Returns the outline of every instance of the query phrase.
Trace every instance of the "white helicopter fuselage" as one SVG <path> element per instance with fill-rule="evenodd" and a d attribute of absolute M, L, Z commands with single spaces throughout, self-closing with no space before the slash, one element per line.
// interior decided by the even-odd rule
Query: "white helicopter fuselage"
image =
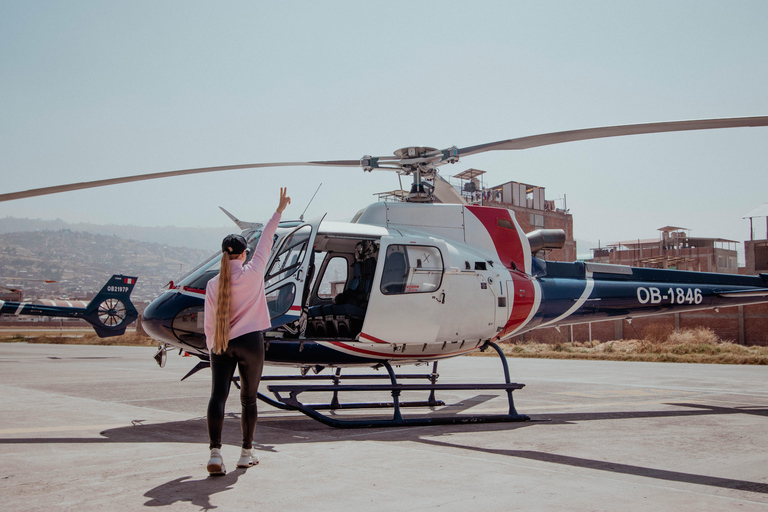
<path fill-rule="evenodd" d="M 510 337 L 527 323 L 535 312 L 537 295 L 529 275 L 531 256 L 528 240 L 511 212 L 507 209 L 457 205 L 394 203 L 375 203 L 359 213 L 352 223 L 321 222 L 315 242 L 316 250 L 324 251 L 339 238 L 359 236 L 375 238 L 378 248 L 378 257 L 361 330 L 350 340 L 315 340 L 328 348 L 351 355 L 407 362 L 417 362 L 455 356 L 475 350 L 489 340 Z M 389 268 L 392 256 L 406 251 L 408 260 L 399 285 L 392 287 Z M 520 289 L 519 300 L 515 301 L 516 289 Z M 310 304 L 316 295 L 310 294 Z"/>

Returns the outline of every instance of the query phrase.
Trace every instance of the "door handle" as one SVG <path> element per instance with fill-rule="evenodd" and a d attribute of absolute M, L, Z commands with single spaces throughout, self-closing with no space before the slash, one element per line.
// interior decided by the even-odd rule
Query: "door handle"
<path fill-rule="evenodd" d="M 302 269 L 299 269 L 296 274 L 296 280 L 300 282 L 301 280 Z"/>

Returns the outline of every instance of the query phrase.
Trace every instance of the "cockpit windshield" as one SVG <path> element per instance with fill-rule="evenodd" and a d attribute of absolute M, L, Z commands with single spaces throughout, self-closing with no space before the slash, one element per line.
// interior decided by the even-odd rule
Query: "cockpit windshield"
<path fill-rule="evenodd" d="M 205 290 L 207 282 L 219 273 L 219 265 L 221 256 L 221 252 L 216 252 L 208 258 L 201 264 L 181 278 L 177 284 L 178 286 L 200 290 Z M 246 262 L 250 261 L 262 232 L 263 231 L 259 230 L 249 235 L 246 239 L 248 241 Z"/>

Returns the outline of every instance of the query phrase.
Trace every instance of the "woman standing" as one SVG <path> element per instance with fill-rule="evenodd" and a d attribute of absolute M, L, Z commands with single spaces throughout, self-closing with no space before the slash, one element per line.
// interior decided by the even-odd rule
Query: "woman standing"
<path fill-rule="evenodd" d="M 241 416 L 242 444 L 241 456 L 237 463 L 237 467 L 249 467 L 259 462 L 252 444 L 257 418 L 257 394 L 264 361 L 264 343 L 262 331 L 270 327 L 270 320 L 264 288 L 264 271 L 272 248 L 273 238 L 282 213 L 290 201 L 285 188 L 281 188 L 279 204 L 275 213 L 264 228 L 252 259 L 245 265 L 247 242 L 241 235 L 229 235 L 223 239 L 220 273 L 208 282 L 206 289 L 204 330 L 209 351 L 212 374 L 212 389 L 207 411 L 207 419 L 211 453 L 207 468 L 210 475 L 222 475 L 226 472 L 221 452 L 221 438 L 224 419 L 225 406 L 236 365 L 240 374 L 242 412 Z"/>

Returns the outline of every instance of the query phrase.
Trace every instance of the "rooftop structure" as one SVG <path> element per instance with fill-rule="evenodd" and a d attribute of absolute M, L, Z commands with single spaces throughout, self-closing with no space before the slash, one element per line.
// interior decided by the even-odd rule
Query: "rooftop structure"
<path fill-rule="evenodd" d="M 762 272 L 768 272 L 768 203 L 765 203 L 755 208 L 745 215 L 744 218 L 749 218 L 750 222 L 750 240 L 745 242 L 745 259 L 746 267 L 745 272 L 748 274 L 758 274 Z M 766 218 L 766 236 L 762 239 L 755 239 L 755 229 L 753 223 L 755 218 Z"/>
<path fill-rule="evenodd" d="M 593 249 L 593 258 L 588 261 L 596 262 L 627 265 L 638 267 L 660 268 L 723 273 L 738 273 L 736 241 L 720 238 L 691 237 L 687 228 L 672 226 L 659 227 L 660 235 L 658 239 L 640 239 L 620 242 Z"/>
<path fill-rule="evenodd" d="M 550 251 L 545 255 L 539 255 L 550 261 L 576 261 L 576 243 L 573 237 L 573 217 L 566 208 L 556 208 L 554 200 L 547 200 L 544 187 L 511 181 L 503 184 L 484 189 L 480 193 L 483 204 L 490 206 L 500 206 L 514 211 L 516 218 L 524 232 L 528 233 L 537 229 L 562 229 L 566 235 L 566 240 L 564 248 Z"/>
<path fill-rule="evenodd" d="M 755 232 L 753 224 L 753 219 L 758 218 L 766 218 L 766 238 L 768 238 L 768 203 L 763 203 L 746 214 L 744 218 L 750 218 L 750 240 L 754 240 L 754 234 Z"/>

